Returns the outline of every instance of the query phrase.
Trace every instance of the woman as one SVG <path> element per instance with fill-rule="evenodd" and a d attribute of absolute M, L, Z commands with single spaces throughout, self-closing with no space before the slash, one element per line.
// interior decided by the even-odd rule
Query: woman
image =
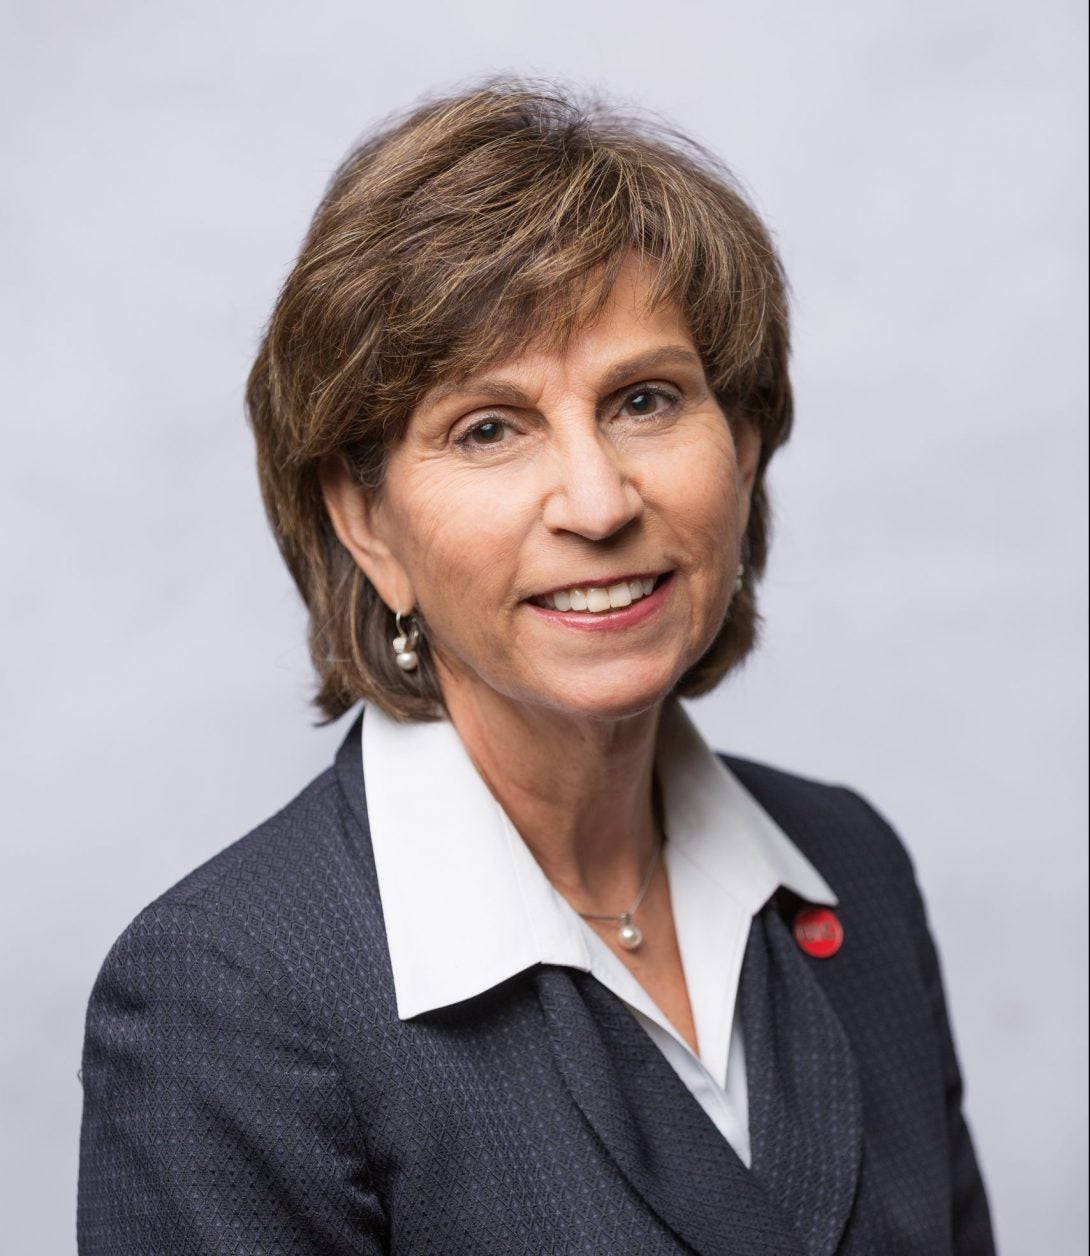
<path fill-rule="evenodd" d="M 960 1109 L 960 1085 L 933 948 L 907 857 L 886 824 L 855 794 L 710 752 L 676 701 L 714 687 L 753 648 L 768 524 L 764 469 L 792 423 L 783 278 L 766 232 L 714 161 L 680 138 L 518 83 L 499 83 L 422 108 L 359 147 L 334 179 L 276 307 L 248 388 L 263 491 L 276 537 L 309 610 L 319 707 L 331 719 L 365 702 L 333 766 L 281 813 L 182 881 L 137 918 L 107 957 L 88 1012 L 79 1225 L 83 1253 L 415 1252 L 990 1253 L 988 1209 Z"/>

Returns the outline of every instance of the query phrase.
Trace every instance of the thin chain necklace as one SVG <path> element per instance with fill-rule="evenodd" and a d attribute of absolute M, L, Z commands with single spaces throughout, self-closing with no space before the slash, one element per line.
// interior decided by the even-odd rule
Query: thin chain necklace
<path fill-rule="evenodd" d="M 585 913 L 578 913 L 583 919 L 615 922 L 618 926 L 617 942 L 626 950 L 636 950 L 643 941 L 643 933 L 632 921 L 649 888 L 665 838 L 663 833 L 653 851 L 642 886 L 632 907 L 626 912 L 617 915 Z"/>

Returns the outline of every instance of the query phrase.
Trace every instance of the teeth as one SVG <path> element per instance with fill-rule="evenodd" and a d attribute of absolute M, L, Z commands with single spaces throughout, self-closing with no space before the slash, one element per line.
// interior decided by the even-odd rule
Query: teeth
<path fill-rule="evenodd" d="M 650 594 L 654 590 L 655 579 L 651 577 L 618 582 L 608 587 L 575 587 L 542 596 L 540 600 L 546 605 L 559 611 L 574 611 L 594 613 L 623 608 Z"/>

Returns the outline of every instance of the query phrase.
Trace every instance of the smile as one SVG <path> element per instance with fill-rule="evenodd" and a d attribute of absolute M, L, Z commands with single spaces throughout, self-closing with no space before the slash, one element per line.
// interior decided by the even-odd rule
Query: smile
<path fill-rule="evenodd" d="M 661 577 L 653 576 L 631 576 L 606 584 L 595 585 L 583 584 L 557 590 L 531 598 L 533 604 L 564 612 L 581 612 L 596 614 L 627 607 L 652 593 Z"/>
<path fill-rule="evenodd" d="M 656 576 L 632 576 L 608 583 L 575 585 L 528 599 L 528 605 L 546 618 L 575 627 L 622 627 L 641 622 L 657 610 L 666 595 L 673 572 L 667 572 Z"/>
<path fill-rule="evenodd" d="M 559 590 L 531 599 L 534 603 L 563 612 L 573 611 L 593 614 L 602 613 L 614 609 L 623 609 L 653 592 L 656 582 L 656 577 L 631 577 L 605 585 L 579 585 Z"/>

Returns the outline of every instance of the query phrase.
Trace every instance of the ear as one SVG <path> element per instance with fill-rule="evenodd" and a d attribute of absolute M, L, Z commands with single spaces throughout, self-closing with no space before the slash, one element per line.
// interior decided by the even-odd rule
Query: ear
<path fill-rule="evenodd" d="M 359 485 L 342 455 L 329 455 L 319 465 L 319 480 L 324 502 L 336 535 L 391 611 L 407 613 L 416 605 L 411 579 L 391 546 L 392 529 L 378 491 L 365 489 Z"/>
<path fill-rule="evenodd" d="M 745 499 L 748 504 L 755 480 L 761 452 L 761 438 L 757 424 L 744 417 L 735 419 L 730 425 L 739 473 L 745 492 Z"/>

